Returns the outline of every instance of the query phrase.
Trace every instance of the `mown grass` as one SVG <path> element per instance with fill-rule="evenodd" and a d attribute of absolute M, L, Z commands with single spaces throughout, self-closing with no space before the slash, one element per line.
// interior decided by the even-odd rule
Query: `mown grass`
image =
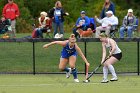
<path fill-rule="evenodd" d="M 99 82 L 102 80 L 102 76 L 100 75 L 93 75 L 95 76 L 91 78 L 91 82 L 89 83 L 82 83 L 85 77 L 83 75 L 79 75 L 79 77 L 80 83 L 76 83 L 73 81 L 73 77 L 71 77 L 68 79 L 65 78 L 65 75 L 48 75 L 49 74 L 45 75 L 7 75 L 0 75 L 0 93 L 139 93 L 140 89 L 140 80 L 139 76 L 131 76 L 119 75 L 119 81 L 115 82 L 110 82 L 106 84 L 103 84 Z M 109 79 L 111 78 L 109 75 Z"/>

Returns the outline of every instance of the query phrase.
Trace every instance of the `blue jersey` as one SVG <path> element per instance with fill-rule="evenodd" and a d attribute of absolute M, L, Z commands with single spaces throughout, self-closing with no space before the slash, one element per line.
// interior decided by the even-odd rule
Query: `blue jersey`
<path fill-rule="evenodd" d="M 73 48 L 71 48 L 70 49 L 69 44 L 68 42 L 64 48 L 63 46 L 63 50 L 61 52 L 61 57 L 64 58 L 69 58 L 71 56 L 77 56 L 77 52 L 75 48 L 75 44 Z"/>

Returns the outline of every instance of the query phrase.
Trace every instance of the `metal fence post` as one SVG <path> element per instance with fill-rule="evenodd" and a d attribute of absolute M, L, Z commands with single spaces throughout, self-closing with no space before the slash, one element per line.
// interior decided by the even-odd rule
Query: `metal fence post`
<path fill-rule="evenodd" d="M 35 42 L 33 40 L 33 74 L 35 75 L 36 74 L 35 69 Z"/>
<path fill-rule="evenodd" d="M 84 54 L 87 59 L 87 42 L 85 40 L 84 44 L 85 48 L 84 46 L 84 51 L 85 53 Z M 86 70 L 87 68 L 85 63 L 85 65 L 85 76 L 86 74 Z"/>
<path fill-rule="evenodd" d="M 139 61 L 139 41 L 137 41 L 137 66 L 138 64 L 137 71 L 138 76 L 140 72 L 140 68 L 139 70 L 140 67 L 139 64 L 140 66 Z"/>

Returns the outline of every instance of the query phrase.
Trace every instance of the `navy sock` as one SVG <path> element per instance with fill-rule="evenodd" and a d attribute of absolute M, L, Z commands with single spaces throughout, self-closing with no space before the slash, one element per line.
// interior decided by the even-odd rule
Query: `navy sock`
<path fill-rule="evenodd" d="M 67 68 L 66 67 L 63 71 L 69 72 L 69 69 Z"/>
<path fill-rule="evenodd" d="M 74 68 L 73 67 L 72 72 L 74 79 L 77 79 L 77 70 L 78 69 Z"/>

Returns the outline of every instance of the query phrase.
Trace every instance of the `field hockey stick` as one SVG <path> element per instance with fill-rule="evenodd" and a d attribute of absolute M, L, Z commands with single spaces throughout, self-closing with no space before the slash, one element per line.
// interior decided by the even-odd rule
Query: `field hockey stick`
<path fill-rule="evenodd" d="M 86 65 L 86 80 L 88 78 L 88 74 L 89 66 Z"/>
<path fill-rule="evenodd" d="M 107 61 L 106 60 L 110 58 L 110 56 L 108 56 L 102 63 L 91 72 L 88 76 L 85 81 L 82 82 L 86 83 L 91 81 L 88 79 L 92 77 L 90 76 L 94 76 L 93 75 L 102 65 L 103 64 Z"/>

